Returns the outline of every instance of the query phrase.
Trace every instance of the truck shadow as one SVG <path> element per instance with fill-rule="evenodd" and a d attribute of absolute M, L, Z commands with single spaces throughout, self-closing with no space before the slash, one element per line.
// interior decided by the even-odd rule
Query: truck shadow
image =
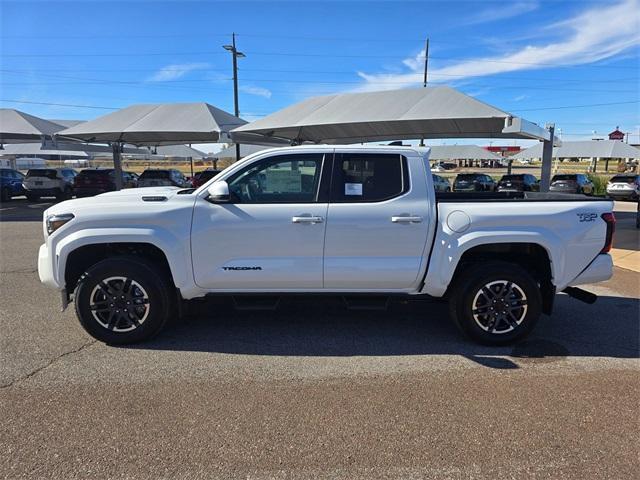
<path fill-rule="evenodd" d="M 348 311 L 339 298 L 305 299 L 287 299 L 274 311 L 235 311 L 228 300 L 203 301 L 198 307 L 199 312 L 173 323 L 158 337 L 142 344 L 122 348 L 208 352 L 251 355 L 343 357 L 347 356 L 452 355 L 459 355 L 489 368 L 504 369 L 519 368 L 518 364 L 556 361 L 569 357 L 595 357 L 638 358 L 640 354 L 640 303 L 638 299 L 619 297 L 600 297 L 596 305 L 586 305 L 559 294 L 553 317 L 543 316 L 531 336 L 517 345 L 497 348 L 477 345 L 464 338 L 448 319 L 446 304 L 417 300 L 408 302 L 394 301 L 386 311 Z"/>

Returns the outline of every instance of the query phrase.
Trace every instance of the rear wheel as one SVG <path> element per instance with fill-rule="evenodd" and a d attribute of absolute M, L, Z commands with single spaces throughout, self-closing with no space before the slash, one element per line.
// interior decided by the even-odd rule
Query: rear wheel
<path fill-rule="evenodd" d="M 7 202 L 11 200 L 11 195 L 9 190 L 7 187 L 3 187 L 0 191 L 0 201 L 5 202 Z"/>
<path fill-rule="evenodd" d="M 146 261 L 131 257 L 116 257 L 104 260 L 91 267 L 82 275 L 75 289 L 75 309 L 81 324 L 90 335 L 99 340 L 109 344 L 127 344 L 146 340 L 157 334 L 165 325 L 173 310 L 171 303 L 171 289 L 165 275 Z"/>
<path fill-rule="evenodd" d="M 542 300 L 540 289 L 535 279 L 519 265 L 503 262 L 491 262 L 471 266 L 455 284 L 450 299 L 450 315 L 461 331 L 477 342 L 489 345 L 504 345 L 520 340 L 530 333 L 540 316 Z"/>

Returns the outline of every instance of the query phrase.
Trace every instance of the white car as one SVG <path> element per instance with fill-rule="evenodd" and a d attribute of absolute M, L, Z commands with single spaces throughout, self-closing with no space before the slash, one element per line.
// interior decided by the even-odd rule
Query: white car
<path fill-rule="evenodd" d="M 607 194 L 610 198 L 622 200 L 638 200 L 640 196 L 640 175 L 636 174 L 620 174 L 615 176 L 608 182 L 606 190 L 607 190 Z"/>
<path fill-rule="evenodd" d="M 33 168 L 28 170 L 25 178 L 23 184 L 27 198 L 32 201 L 36 201 L 43 197 L 55 197 L 59 200 L 68 199 L 72 197 L 74 188 L 74 183 L 77 172 L 70 168 Z"/>
<path fill-rule="evenodd" d="M 436 194 L 428 160 L 429 150 L 416 147 L 366 146 L 302 146 L 260 151 L 236 163 L 194 191 L 171 187 L 130 189 L 59 203 L 44 212 L 45 243 L 39 249 L 38 270 L 41 281 L 60 292 L 64 306 L 72 300 L 81 325 L 95 338 L 112 344 L 142 341 L 159 332 L 170 317 L 177 315 L 185 301 L 212 295 L 289 295 L 310 294 L 443 297 L 450 302 L 452 320 L 473 340 L 497 346 L 526 337 L 542 313 L 551 313 L 556 292 L 562 291 L 589 302 L 596 297 L 574 286 L 610 279 L 613 266 L 609 253 L 615 220 L 612 201 L 576 195 L 540 193 L 502 193 Z"/>

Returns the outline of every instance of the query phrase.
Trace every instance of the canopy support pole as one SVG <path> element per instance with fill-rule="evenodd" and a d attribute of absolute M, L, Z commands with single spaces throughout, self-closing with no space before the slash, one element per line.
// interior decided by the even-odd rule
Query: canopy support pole
<path fill-rule="evenodd" d="M 121 190 L 123 187 L 122 177 L 121 152 L 121 146 L 120 142 L 112 142 L 112 148 L 113 156 L 115 183 L 116 190 Z"/>
<path fill-rule="evenodd" d="M 540 185 L 540 192 L 548 192 L 550 188 L 550 184 L 552 165 L 553 146 L 555 125 L 550 123 L 547 127 L 549 134 L 549 140 L 544 140 L 543 142 L 542 163 Z"/>

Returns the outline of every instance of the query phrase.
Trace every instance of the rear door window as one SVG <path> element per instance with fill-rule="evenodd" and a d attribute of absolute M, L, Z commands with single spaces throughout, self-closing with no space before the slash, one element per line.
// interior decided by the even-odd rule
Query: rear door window
<path fill-rule="evenodd" d="M 409 190 L 409 178 L 405 156 L 393 154 L 355 154 L 345 153 L 336 155 L 334 165 L 331 192 L 331 201 L 339 203 L 353 203 L 376 202 L 387 200 L 401 195 Z"/>

